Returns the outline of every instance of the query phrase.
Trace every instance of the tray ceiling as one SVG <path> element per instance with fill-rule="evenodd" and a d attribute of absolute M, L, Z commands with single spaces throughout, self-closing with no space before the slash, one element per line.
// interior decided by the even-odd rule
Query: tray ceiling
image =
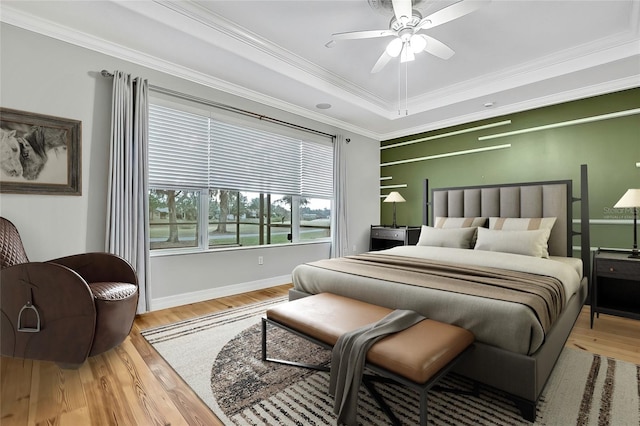
<path fill-rule="evenodd" d="M 529 0 L 495 0 L 473 13 L 424 32 L 452 47 L 456 54 L 446 61 L 422 52 L 406 69 L 394 60 L 376 75 L 369 72 L 390 39 L 384 38 L 340 41 L 332 48 L 324 47 L 333 33 L 387 28 L 393 12 L 372 8 L 366 0 L 316 1 L 29 1 L 2 0 L 0 19 L 5 22 L 122 58 L 380 140 L 386 139 L 555 103 L 640 86 L 640 0 Z M 424 1 L 417 7 L 424 16 L 455 2 L 450 0 Z M 331 108 L 319 109 L 318 104 L 331 104 Z M 401 83 L 406 73 L 407 86 Z"/>

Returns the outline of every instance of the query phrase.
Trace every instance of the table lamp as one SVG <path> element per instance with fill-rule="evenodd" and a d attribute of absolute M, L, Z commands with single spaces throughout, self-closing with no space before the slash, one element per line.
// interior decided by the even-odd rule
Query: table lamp
<path fill-rule="evenodd" d="M 640 206 L 640 189 L 628 189 L 622 197 L 614 206 L 614 208 L 633 208 L 634 215 L 633 226 L 633 247 L 631 255 L 628 257 L 639 259 L 640 255 L 638 251 L 637 240 L 637 223 L 638 209 Z"/>
<path fill-rule="evenodd" d="M 393 204 L 393 223 L 392 227 L 397 229 L 396 216 L 396 203 L 399 202 L 405 202 L 406 200 L 396 191 L 392 191 L 384 200 L 383 202 L 392 202 Z"/>

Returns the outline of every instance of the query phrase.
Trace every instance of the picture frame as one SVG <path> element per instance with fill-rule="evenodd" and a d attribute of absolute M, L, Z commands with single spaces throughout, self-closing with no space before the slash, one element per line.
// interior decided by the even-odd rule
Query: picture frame
<path fill-rule="evenodd" d="M 10 109 L 0 107 L 0 193 L 60 195 L 81 195 L 81 121 Z"/>

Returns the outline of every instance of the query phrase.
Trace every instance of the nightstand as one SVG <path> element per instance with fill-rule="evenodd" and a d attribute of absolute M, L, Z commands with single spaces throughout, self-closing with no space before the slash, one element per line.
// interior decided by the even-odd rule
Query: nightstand
<path fill-rule="evenodd" d="M 404 245 L 415 245 L 418 241 L 420 233 L 421 227 L 400 227 L 396 228 L 381 226 L 373 226 L 372 224 L 370 234 L 370 251 L 381 250 Z"/>
<path fill-rule="evenodd" d="M 591 293 L 591 313 L 590 317 L 591 327 L 593 327 L 594 315 L 598 316 L 602 313 L 626 317 L 634 319 L 640 319 L 640 259 L 629 258 L 630 251 L 598 250 L 594 256 Z"/>

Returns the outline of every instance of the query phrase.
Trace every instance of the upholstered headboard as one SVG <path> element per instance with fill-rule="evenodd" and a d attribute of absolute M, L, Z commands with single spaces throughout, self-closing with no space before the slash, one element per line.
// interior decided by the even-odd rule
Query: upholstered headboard
<path fill-rule="evenodd" d="M 573 197 L 571 180 L 475 186 L 448 188 L 440 188 L 429 191 L 428 179 L 424 180 L 423 224 L 434 223 L 434 217 L 557 217 L 549 239 L 549 253 L 553 256 L 572 256 L 573 252 L 572 240 L 574 236 L 579 235 L 581 256 L 583 267 L 583 277 L 591 277 L 591 254 L 589 224 L 588 171 L 587 164 L 582 164 L 580 172 L 580 198 Z M 574 231 L 572 206 L 574 202 L 580 202 L 580 232 Z"/>
<path fill-rule="evenodd" d="M 556 221 L 552 229 L 549 241 L 549 254 L 556 256 L 572 256 L 572 181 L 568 180 L 557 181 L 463 187 L 433 189 L 431 193 L 431 202 L 432 206 L 430 223 L 434 223 L 434 217 L 479 217 L 532 218 L 555 217 Z"/>

